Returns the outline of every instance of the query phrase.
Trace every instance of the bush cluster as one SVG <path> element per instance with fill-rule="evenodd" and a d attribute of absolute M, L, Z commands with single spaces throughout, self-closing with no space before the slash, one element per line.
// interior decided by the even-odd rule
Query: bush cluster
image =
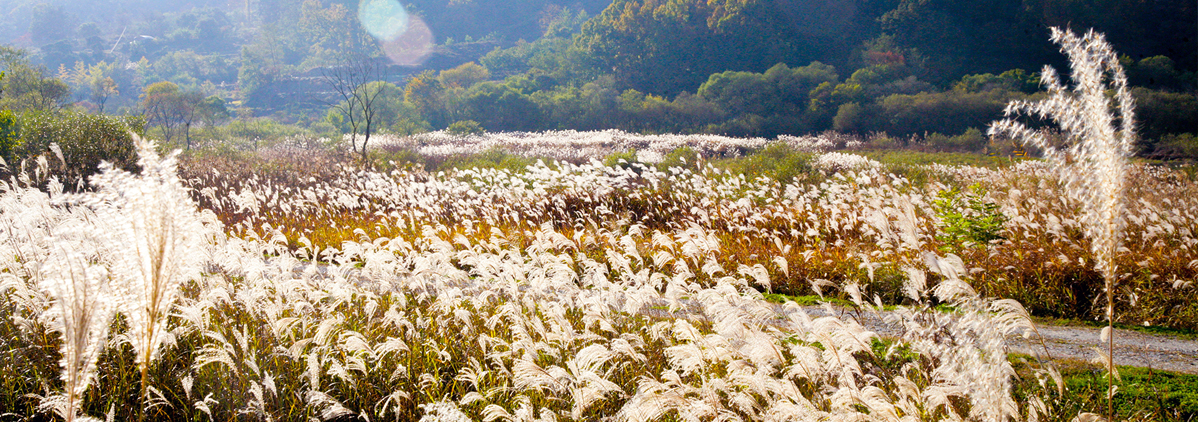
<path fill-rule="evenodd" d="M 57 173 L 68 188 L 82 186 L 90 176 L 97 173 L 102 162 L 109 162 L 118 168 L 133 171 L 137 166 L 137 157 L 132 134 L 144 132 L 144 121 L 138 117 L 119 117 L 68 111 L 57 112 L 43 111 L 27 111 L 18 115 L 0 116 L 0 120 L 9 120 L 0 123 L 9 125 L 5 132 L 5 159 L 13 166 L 12 171 L 17 171 L 16 162 L 45 155 L 52 164 L 62 168 Z"/>

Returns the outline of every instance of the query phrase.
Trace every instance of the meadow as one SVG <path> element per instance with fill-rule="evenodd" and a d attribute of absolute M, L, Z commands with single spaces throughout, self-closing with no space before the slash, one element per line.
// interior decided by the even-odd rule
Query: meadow
<path fill-rule="evenodd" d="M 0 379 L 0 419 L 131 420 L 709 421 L 1099 420 L 1188 420 L 1198 413 L 1192 395 L 1162 394 L 1154 386 L 1193 390 L 1194 377 L 1129 370 L 1119 383 L 1115 364 L 1059 366 L 1047 356 L 1008 356 L 1010 336 L 1035 337 L 1035 315 L 1195 331 L 1198 307 L 1194 304 L 1198 186 L 1187 171 L 1128 160 L 1116 144 L 1073 151 L 1033 142 L 1045 159 L 977 158 L 977 165 L 920 164 L 859 140 L 831 136 L 785 137 L 773 140 L 574 132 L 464 136 L 435 133 L 378 145 L 370 162 L 340 150 L 280 146 L 252 152 L 216 151 L 160 155 L 152 142 L 138 140 L 140 173 L 106 167 L 82 193 L 67 193 L 48 171 L 50 157 L 28 165 L 29 171 L 0 184 L 0 293 L 0 366 L 8 376 Z M 1116 182 L 1091 186 L 1069 171 L 1096 158 L 1115 160 Z M 881 311 L 901 334 L 885 338 L 861 327 L 859 316 Z M 822 302 L 828 313 L 820 317 L 780 296 Z M 1010 123 L 996 126 L 1026 140 L 1039 136 Z M 1117 200 L 1094 217 L 1095 192 Z"/>

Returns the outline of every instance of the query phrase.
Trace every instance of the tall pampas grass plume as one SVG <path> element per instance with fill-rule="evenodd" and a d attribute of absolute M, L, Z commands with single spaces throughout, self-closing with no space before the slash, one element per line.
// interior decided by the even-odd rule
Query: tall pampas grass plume
<path fill-rule="evenodd" d="M 155 143 L 134 136 L 139 152 L 140 175 L 120 170 L 107 163 L 102 166 L 102 173 L 92 178 L 91 183 L 98 189 L 80 201 L 94 211 L 98 235 L 106 244 L 112 276 L 112 290 L 120 311 L 126 318 L 130 329 L 125 336 L 134 349 L 141 376 L 141 390 L 144 399 L 148 384 L 148 365 L 158 357 L 162 344 L 174 343 L 167 326 L 168 315 L 183 282 L 199 278 L 202 266 L 206 259 L 205 237 L 208 230 L 177 173 L 177 152 L 161 158 L 155 151 Z"/>
<path fill-rule="evenodd" d="M 64 394 L 47 397 L 42 404 L 43 409 L 52 410 L 68 422 L 77 420 L 82 397 L 94 379 L 97 361 L 105 343 L 109 328 L 115 313 L 115 305 L 110 294 L 108 272 L 102 265 L 98 265 L 80 250 L 78 242 L 87 240 L 79 238 L 78 226 L 66 233 L 58 233 L 62 237 L 56 240 L 48 263 L 38 278 L 38 286 L 52 297 L 48 311 L 41 316 L 51 330 L 62 335 L 60 367 L 62 371 L 60 377 L 64 383 L 65 390 Z"/>
<path fill-rule="evenodd" d="M 140 155 L 141 173 L 135 175 L 105 163 L 91 181 L 96 191 L 64 195 L 58 190 L 52 191 L 51 200 L 61 206 L 64 217 L 53 227 L 49 255 L 37 275 L 37 287 L 50 297 L 49 309 L 41 317 L 50 329 L 62 335 L 61 377 L 65 392 L 44 398 L 41 408 L 52 410 L 68 421 L 78 420 L 82 397 L 94 380 L 98 358 L 105 346 L 109 328 L 117 311 L 125 315 L 129 330 L 123 336 L 133 347 L 140 372 L 143 398 L 148 386 L 148 368 L 170 336 L 166 328 L 167 316 L 183 282 L 198 277 L 205 255 L 204 238 L 209 231 L 178 177 L 174 154 L 162 159 L 155 151 L 154 143 L 135 137 Z"/>
<path fill-rule="evenodd" d="M 1064 86 L 1054 68 L 1046 66 L 1041 73 L 1041 79 L 1048 91 L 1048 97 L 1039 101 L 1014 101 L 1005 108 L 1006 119 L 997 122 L 988 130 L 991 135 L 1005 134 L 1038 148 L 1080 204 L 1081 218 L 1091 251 L 1096 258 L 1096 268 L 1104 278 L 1108 327 L 1104 331 L 1107 350 L 1103 360 L 1108 370 L 1108 412 L 1113 416 L 1113 378 L 1117 375 L 1113 361 L 1113 338 L 1110 334 L 1114 319 L 1114 293 L 1117 282 L 1116 258 L 1126 225 L 1124 195 L 1127 172 L 1135 141 L 1134 124 L 1134 103 L 1127 86 L 1127 79 L 1115 53 L 1102 34 L 1090 30 L 1081 37 L 1068 30 L 1052 28 L 1051 40 L 1059 45 L 1071 62 L 1073 87 Z M 1034 130 L 1014 119 L 1021 115 L 1052 119 L 1058 124 L 1068 139 L 1064 146 L 1055 145 L 1044 130 Z M 1114 91 L 1113 98 L 1107 94 L 1108 90 Z"/>

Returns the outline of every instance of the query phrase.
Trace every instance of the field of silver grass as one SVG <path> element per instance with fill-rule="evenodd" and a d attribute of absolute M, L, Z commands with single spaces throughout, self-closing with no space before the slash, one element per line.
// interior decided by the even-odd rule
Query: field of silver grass
<path fill-rule="evenodd" d="M 518 216 L 480 215 L 449 228 L 419 214 L 456 213 L 436 206 L 436 192 L 452 192 L 464 199 L 534 205 L 549 187 L 499 173 L 473 172 L 424 182 L 362 172 L 346 172 L 346 176 L 367 175 L 359 193 L 374 192 L 413 206 L 387 223 L 419 228 L 414 239 L 366 237 L 336 249 L 290 251 L 278 230 L 247 237 L 227 237 L 211 212 L 197 210 L 174 174 L 173 158 L 160 159 L 145 147 L 140 177 L 109 169 L 97 192 L 75 196 L 10 186 L 3 197 L 7 232 L 6 292 L 19 343 L 46 346 L 48 332 L 61 332 L 61 383 L 44 378 L 41 405 L 71 421 L 84 408 L 100 410 L 126 404 L 108 397 L 95 368 L 104 350 L 128 346 L 134 354 L 129 374 L 99 373 L 136 379 L 136 369 L 148 367 L 147 387 L 130 393 L 143 398 L 147 417 L 286 420 L 329 419 L 346 415 L 388 420 L 699 420 L 1022 419 L 1048 410 L 1038 401 L 1017 404 L 1010 394 L 1011 372 L 1003 339 L 1029 323 L 1017 302 L 982 300 L 960 277 L 968 272 L 958 257 L 923 254 L 905 270 L 911 276 L 906 290 L 915 304 L 895 315 L 906 334 L 889 348 L 850 317 L 809 317 L 799 306 L 770 306 L 754 286 L 770 284 L 763 264 L 726 270 L 713 258 L 721 242 L 697 222 L 675 230 L 651 230 L 626 218 L 578 221 L 569 236 L 548 224 L 526 228 L 529 245 L 512 242 L 502 230 L 478 230 Z M 585 166 L 530 170 L 528 177 L 590 193 L 631 181 L 634 171 Z M 893 244 L 895 254 L 918 249 L 919 235 L 900 203 L 887 215 L 862 216 L 862 230 Z M 866 311 L 874 309 L 861 285 L 821 286 L 846 290 Z M 925 312 L 931 296 L 961 309 L 956 315 Z M 727 221 L 751 220 L 748 200 Z M 698 176 L 686 175 L 699 193 L 710 190 Z M 602 262 L 588 256 L 595 250 L 606 250 Z M 122 316 L 106 340 L 114 312 Z M 770 265 L 790 266 L 777 258 Z"/>
<path fill-rule="evenodd" d="M 1063 383 L 1050 363 L 1031 362 L 1041 389 L 1016 395 L 1006 336 L 1032 333 L 1029 314 L 1018 301 L 990 299 L 976 293 L 1003 275 L 1073 266 L 1094 269 L 1095 252 L 1086 234 L 1093 221 L 1079 215 L 1086 191 L 1061 182 L 1053 166 L 1031 161 L 1001 169 L 928 166 L 917 183 L 857 154 L 821 153 L 810 158 L 812 177 L 786 182 L 734 174 L 711 167 L 659 169 L 644 165 L 542 163 L 518 172 L 478 169 L 431 173 L 418 169 L 375 171 L 340 162 L 309 173 L 304 165 L 326 163 L 317 152 L 277 152 L 294 170 L 248 175 L 202 161 L 189 166 L 186 180 L 177 176 L 174 156 L 160 157 L 144 143 L 140 176 L 109 169 L 95 181 L 95 192 L 71 195 L 35 189 L 36 180 L 9 180 L 0 195 L 4 296 L 0 364 L 10 376 L 0 380 L 0 404 L 18 414 L 52 411 L 65 420 L 92 418 L 160 420 L 545 420 L 852 420 L 1072 420 L 1078 413 L 1061 405 Z M 1122 229 L 1112 268 L 1129 268 L 1122 286 L 1129 313 L 1154 306 L 1145 297 L 1192 295 L 1197 210 L 1194 182 L 1167 171 L 1131 166 Z M 944 241 L 946 206 L 968 216 L 968 201 L 944 201 L 944 193 L 964 184 L 1008 218 L 1002 238 L 985 244 Z M 813 316 L 797 305 L 767 303 L 760 292 L 784 289 L 848 298 L 858 313 L 832 309 L 828 316 Z M 883 298 L 898 308 L 887 315 L 902 333 L 885 340 L 858 324 L 859 313 L 878 311 Z M 1194 312 L 1183 304 L 1159 314 Z M 951 314 L 933 310 L 940 303 L 954 306 Z"/>
<path fill-rule="evenodd" d="M 493 149 L 517 152 L 526 156 L 584 163 L 592 158 L 633 151 L 636 160 L 646 163 L 658 163 L 669 153 L 680 148 L 691 148 L 705 157 L 734 156 L 772 144 L 784 144 L 804 152 L 824 152 L 838 147 L 858 148 L 862 142 L 854 137 L 830 132 L 816 136 L 800 136 L 782 135 L 774 140 L 759 138 L 741 138 L 704 134 L 679 135 L 675 134 L 644 135 L 613 130 L 583 132 L 571 130 L 536 132 L 509 132 L 474 134 L 454 134 L 445 130 L 409 136 L 398 136 L 387 134 L 376 136 L 368 147 L 372 149 L 397 149 L 410 150 L 425 157 L 449 157 Z M 343 141 L 358 149 L 363 136 L 345 135 Z"/>

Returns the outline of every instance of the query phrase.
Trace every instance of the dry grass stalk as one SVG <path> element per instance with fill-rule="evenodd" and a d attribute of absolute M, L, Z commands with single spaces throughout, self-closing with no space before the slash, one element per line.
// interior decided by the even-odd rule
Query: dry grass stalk
<path fill-rule="evenodd" d="M 1108 371 L 1108 417 L 1113 415 L 1114 379 L 1117 375 L 1113 357 L 1114 344 L 1113 335 L 1115 292 L 1118 280 L 1116 257 L 1120 250 L 1125 225 L 1125 184 L 1135 140 L 1134 125 L 1134 107 L 1124 72 L 1115 53 L 1102 35 L 1092 30 L 1080 37 L 1070 31 L 1052 28 L 1052 41 L 1061 45 L 1071 64 L 1073 88 L 1063 85 L 1054 69 L 1046 65 L 1040 76 L 1049 93 L 1046 99 L 1035 102 L 1013 101 L 1004 112 L 1009 118 L 996 123 L 990 130 L 990 134 L 1007 134 L 1041 150 L 1079 203 L 1085 232 L 1096 260 L 1095 265 L 1104 278 L 1108 327 L 1103 330 L 1103 338 L 1107 344 L 1106 356 L 1102 360 Z M 1031 115 L 1054 120 L 1067 135 L 1069 143 L 1065 148 L 1052 144 L 1045 132 L 1032 129 L 1013 119 L 1020 115 Z M 1114 89 L 1114 106 L 1107 93 L 1108 89 Z"/>
<path fill-rule="evenodd" d="M 103 241 L 112 272 L 114 294 L 129 325 L 129 331 L 125 336 L 135 350 L 141 377 L 141 396 L 145 399 L 148 386 L 148 366 L 157 358 L 161 344 L 174 342 L 166 326 L 168 314 L 175 301 L 181 283 L 198 278 L 201 264 L 205 259 L 204 238 L 206 231 L 186 190 L 177 176 L 175 156 L 161 158 L 154 152 L 155 144 L 137 138 L 140 156 L 141 173 L 136 175 L 105 165 L 103 172 L 92 179 L 96 192 L 82 196 L 79 202 L 95 211 L 95 236 Z"/>

